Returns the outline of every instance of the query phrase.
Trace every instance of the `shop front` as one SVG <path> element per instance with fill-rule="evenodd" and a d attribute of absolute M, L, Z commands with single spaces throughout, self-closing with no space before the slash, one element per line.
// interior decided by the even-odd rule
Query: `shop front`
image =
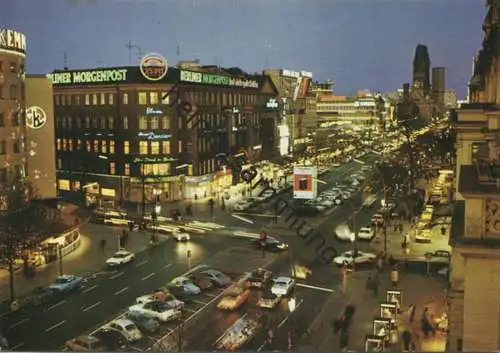
<path fill-rule="evenodd" d="M 131 178 L 127 201 L 138 204 L 142 203 L 144 197 L 146 204 L 155 201 L 164 202 L 181 200 L 183 191 L 183 176 L 149 176 L 144 178 Z"/>
<path fill-rule="evenodd" d="M 186 176 L 184 180 L 184 199 L 196 199 L 203 198 L 211 196 L 214 191 L 212 189 L 213 185 L 214 175 L 210 174 L 200 176 Z"/>
<path fill-rule="evenodd" d="M 221 195 L 232 186 L 232 170 L 229 168 L 224 167 L 223 170 L 221 170 L 215 173 L 214 178 L 212 184 L 212 192 L 215 193 L 215 196 Z"/>

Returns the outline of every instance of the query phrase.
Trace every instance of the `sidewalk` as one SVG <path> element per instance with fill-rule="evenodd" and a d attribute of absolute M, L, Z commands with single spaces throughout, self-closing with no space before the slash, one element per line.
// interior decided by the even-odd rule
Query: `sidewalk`
<path fill-rule="evenodd" d="M 303 335 L 299 344 L 299 351 L 315 351 L 321 353 L 328 353 L 339 349 L 339 336 L 334 334 L 332 327 L 333 320 L 341 315 L 346 306 L 350 303 L 356 306 L 356 311 L 352 325 L 349 331 L 349 339 L 348 346 L 349 350 L 365 351 L 365 336 L 373 334 L 372 320 L 376 316 L 380 316 L 380 309 L 379 304 L 386 301 L 385 296 L 386 290 L 391 288 L 388 270 L 380 275 L 379 299 L 375 297 L 372 293 L 367 291 L 365 285 L 368 274 L 372 271 L 360 272 L 348 275 L 346 296 L 339 291 L 332 293 L 309 328 L 308 333 Z M 411 329 L 418 337 L 416 351 L 425 352 L 445 352 L 446 336 L 441 333 L 425 338 L 420 329 L 420 318 L 425 307 L 436 317 L 440 317 L 445 312 L 446 306 L 444 293 L 445 283 L 436 279 L 410 273 L 399 272 L 400 282 L 398 288 L 402 293 L 402 301 L 401 306 L 404 310 L 411 304 L 416 305 L 415 319 Z M 408 313 L 404 313 L 398 317 L 398 343 L 385 348 L 391 352 L 402 352 L 401 333 L 409 326 Z"/>

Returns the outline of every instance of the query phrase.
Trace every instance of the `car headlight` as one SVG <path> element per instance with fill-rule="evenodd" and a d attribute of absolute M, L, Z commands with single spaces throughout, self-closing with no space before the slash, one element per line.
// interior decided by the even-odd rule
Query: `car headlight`
<path fill-rule="evenodd" d="M 288 245 L 283 243 L 282 243 L 277 246 L 277 247 L 281 249 L 284 249 L 288 247 Z"/>

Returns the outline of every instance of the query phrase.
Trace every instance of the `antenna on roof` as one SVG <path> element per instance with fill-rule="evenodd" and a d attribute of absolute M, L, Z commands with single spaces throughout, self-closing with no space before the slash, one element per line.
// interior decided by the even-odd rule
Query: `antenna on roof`
<path fill-rule="evenodd" d="M 66 52 L 63 52 L 64 64 L 64 70 L 68 70 L 67 54 Z"/>
<path fill-rule="evenodd" d="M 134 46 L 130 40 L 129 41 L 126 45 L 125 45 L 128 50 L 129 54 L 129 65 L 131 65 L 131 63 L 132 57 L 131 59 L 132 52 L 132 48 L 136 47 L 135 46 L 135 44 Z"/>

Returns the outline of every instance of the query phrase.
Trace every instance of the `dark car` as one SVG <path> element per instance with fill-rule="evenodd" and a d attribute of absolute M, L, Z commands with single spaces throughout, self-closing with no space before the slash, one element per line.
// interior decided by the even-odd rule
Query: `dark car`
<path fill-rule="evenodd" d="M 184 287 L 180 287 L 173 285 L 167 285 L 166 288 L 172 296 L 179 300 L 184 302 L 188 302 L 192 299 L 190 299 L 191 296 L 182 288 Z"/>
<path fill-rule="evenodd" d="M 214 286 L 213 285 L 212 281 L 200 274 L 193 274 L 189 276 L 189 280 L 190 278 L 196 286 L 197 285 L 201 290 L 207 290 L 212 288 Z"/>
<path fill-rule="evenodd" d="M 127 339 L 120 332 L 110 329 L 102 328 L 92 335 L 99 339 L 103 342 L 105 346 L 111 350 L 123 350 L 127 348 L 128 344 Z"/>
<path fill-rule="evenodd" d="M 135 323 L 138 328 L 142 331 L 146 333 L 153 333 L 157 331 L 160 325 L 158 321 L 138 311 L 131 311 L 126 314 L 127 319 Z"/>
<path fill-rule="evenodd" d="M 249 287 L 254 288 L 264 288 L 270 281 L 272 274 L 270 271 L 260 268 L 261 269 L 254 270 L 250 275 L 247 282 Z"/>
<path fill-rule="evenodd" d="M 53 299 L 55 295 L 54 291 L 53 291 L 46 287 L 36 287 L 30 294 L 23 299 L 23 306 L 38 306 L 49 303 Z"/>
<path fill-rule="evenodd" d="M 261 249 L 264 247 L 264 250 L 272 252 L 280 252 L 285 250 L 288 249 L 288 245 L 271 237 L 268 237 L 263 241 L 259 239 L 252 239 L 251 243 L 254 248 Z"/>

